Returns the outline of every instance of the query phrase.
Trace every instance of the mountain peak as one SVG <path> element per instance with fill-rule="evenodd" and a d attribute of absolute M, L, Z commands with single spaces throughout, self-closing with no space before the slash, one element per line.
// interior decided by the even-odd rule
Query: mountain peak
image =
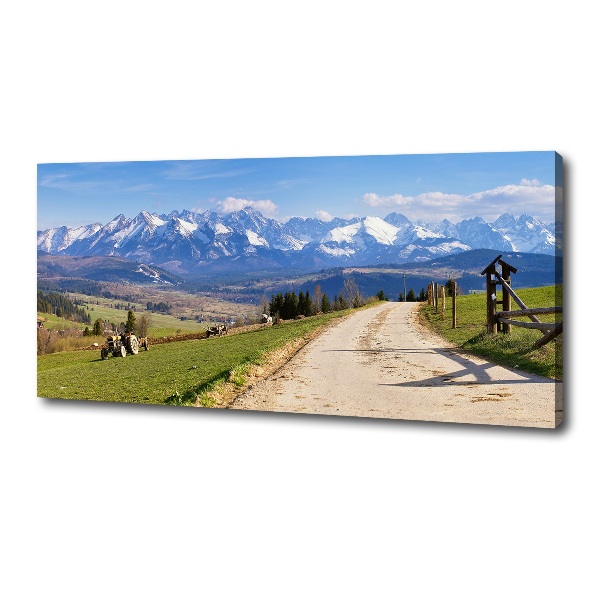
<path fill-rule="evenodd" d="M 394 226 L 399 227 L 409 226 L 413 224 L 408 218 L 400 213 L 392 212 L 387 215 L 383 220 L 388 223 Z"/>
<path fill-rule="evenodd" d="M 219 260 L 214 268 L 231 268 L 234 260 L 238 266 L 251 257 L 255 270 L 260 270 L 261 265 L 298 268 L 310 265 L 334 266 L 405 262 L 412 257 L 421 259 L 457 253 L 469 248 L 486 248 L 498 251 L 519 251 L 551 254 L 556 245 L 553 226 L 547 226 L 526 214 L 518 219 L 506 213 L 490 224 L 478 216 L 452 224 L 447 218 L 436 225 L 413 222 L 401 213 L 393 212 L 384 217 L 374 216 L 354 217 L 347 219 L 337 217 L 328 222 L 314 218 L 292 217 L 285 223 L 266 217 L 253 206 L 248 205 L 239 210 L 224 215 L 208 211 L 202 213 L 186 210 L 160 215 L 143 210 L 132 220 L 121 214 L 104 226 L 98 224 L 72 228 L 64 227 L 38 232 L 38 249 L 57 255 L 84 256 L 115 256 L 159 266 L 177 263 L 181 272 L 196 272 Z"/>
<path fill-rule="evenodd" d="M 507 213 L 500 215 L 492 225 L 496 228 L 502 229 L 514 226 L 517 221 L 514 216 Z"/>
<path fill-rule="evenodd" d="M 526 214 L 522 214 L 518 219 L 517 221 L 518 223 L 537 222 L 535 218 L 530 215 Z"/>

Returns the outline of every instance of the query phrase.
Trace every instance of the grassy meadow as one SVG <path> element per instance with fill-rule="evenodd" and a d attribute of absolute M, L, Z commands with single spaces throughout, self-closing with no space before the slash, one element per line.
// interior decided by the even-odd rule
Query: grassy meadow
<path fill-rule="evenodd" d="M 140 297 L 139 301 L 129 303 L 123 300 L 109 299 L 99 296 L 90 296 L 81 294 L 67 293 L 72 299 L 77 299 L 83 302 L 82 307 L 89 312 L 92 324 L 97 318 L 116 324 L 126 321 L 128 310 L 124 308 L 115 308 L 115 305 L 135 305 L 136 318 L 144 314 L 150 317 L 149 337 L 162 337 L 171 335 L 200 332 L 224 318 L 236 321 L 244 314 L 249 318 L 258 314 L 259 308 L 253 305 L 233 302 L 206 295 L 197 295 L 180 292 L 158 291 L 138 287 L 124 290 Z M 37 319 L 43 321 L 45 329 L 71 331 L 75 329 L 82 331 L 87 325 L 60 318 L 52 314 L 37 312 Z M 154 302 L 165 301 L 173 307 L 169 314 L 144 310 L 148 301 Z M 203 322 L 196 321 L 194 317 L 200 314 L 204 316 Z M 96 340 L 85 338 L 83 346 Z"/>
<path fill-rule="evenodd" d="M 513 326 L 510 334 L 499 333 L 495 335 L 486 333 L 486 294 L 457 296 L 457 328 L 452 330 L 452 300 L 447 296 L 445 314 L 442 319 L 441 307 L 436 314 L 434 307 L 426 304 L 421 306 L 420 314 L 423 321 L 437 333 L 460 347 L 505 366 L 518 368 L 524 371 L 560 380 L 563 376 L 562 356 L 563 352 L 563 336 L 559 335 L 555 340 L 538 349 L 533 349 L 534 343 L 542 336 L 542 332 Z M 515 290 L 526 306 L 532 308 L 562 306 L 562 285 Z M 549 322 L 562 320 L 562 314 L 556 315 L 538 315 L 539 320 Z M 520 309 L 513 300 L 512 310 Z M 520 316 L 517 320 L 529 320 Z M 498 297 L 502 300 L 502 291 Z"/>
<path fill-rule="evenodd" d="M 100 359 L 100 350 L 90 351 L 66 352 L 38 356 L 38 397 L 80 399 L 122 402 L 193 405 L 198 399 L 202 405 L 211 406 L 209 392 L 222 383 L 228 382 L 242 386 L 248 369 L 252 365 L 260 365 L 270 352 L 313 332 L 333 319 L 338 319 L 351 311 L 339 311 L 228 336 L 171 343 L 151 346 L 150 350 L 120 358 L 110 357 L 106 360 Z"/>

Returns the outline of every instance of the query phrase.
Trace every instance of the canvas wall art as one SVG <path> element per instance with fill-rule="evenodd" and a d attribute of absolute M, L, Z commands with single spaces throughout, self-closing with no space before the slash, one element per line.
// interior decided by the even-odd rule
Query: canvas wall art
<path fill-rule="evenodd" d="M 493 153 L 269 158 L 38 164 L 37 299 L 38 396 L 45 398 L 166 405 L 175 410 L 223 409 L 554 429 L 563 419 L 563 338 L 563 158 L 551 151 Z"/>

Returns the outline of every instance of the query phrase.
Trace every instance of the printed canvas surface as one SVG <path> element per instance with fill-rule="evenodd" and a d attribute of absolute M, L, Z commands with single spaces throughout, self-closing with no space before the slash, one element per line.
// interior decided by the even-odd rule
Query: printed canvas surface
<path fill-rule="evenodd" d="M 535 152 L 49 164 L 38 164 L 37 301 L 38 396 L 48 398 L 281 412 L 543 428 L 555 428 L 562 420 L 562 319 L 563 191 L 562 158 L 553 151 Z"/>

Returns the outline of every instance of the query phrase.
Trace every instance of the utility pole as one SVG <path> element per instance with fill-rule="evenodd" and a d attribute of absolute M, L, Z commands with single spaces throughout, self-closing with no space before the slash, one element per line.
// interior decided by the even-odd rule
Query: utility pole
<path fill-rule="evenodd" d="M 406 276 L 407 275 L 403 274 L 404 282 L 404 302 L 406 302 Z"/>

